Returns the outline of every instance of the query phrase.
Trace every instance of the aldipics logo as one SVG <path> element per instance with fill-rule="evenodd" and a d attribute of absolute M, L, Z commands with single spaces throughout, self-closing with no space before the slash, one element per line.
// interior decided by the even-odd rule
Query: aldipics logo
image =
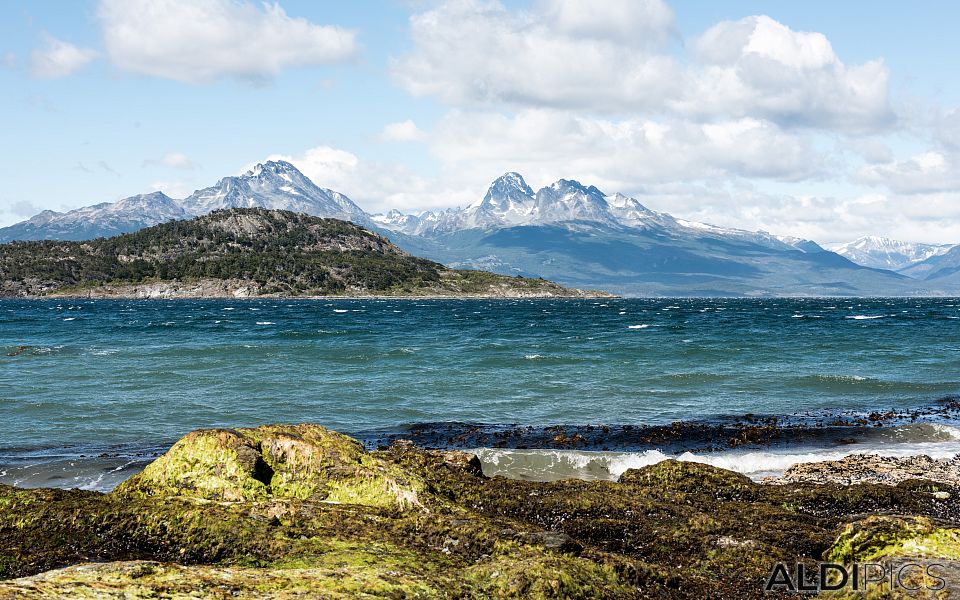
<path fill-rule="evenodd" d="M 854 563 L 850 565 L 826 563 L 788 565 L 784 563 L 775 563 L 764 588 L 766 592 L 792 592 L 800 594 L 813 594 L 826 591 L 883 592 L 891 593 L 897 591 L 911 592 L 944 590 L 946 586 L 946 565 L 933 562 L 914 562 L 909 560 L 895 561 L 872 563 Z"/>

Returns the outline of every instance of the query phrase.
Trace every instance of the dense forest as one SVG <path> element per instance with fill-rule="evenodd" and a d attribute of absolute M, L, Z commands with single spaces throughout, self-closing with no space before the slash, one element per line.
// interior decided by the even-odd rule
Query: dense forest
<path fill-rule="evenodd" d="M 305 295 L 383 294 L 392 295 L 433 293 L 478 294 L 491 287 L 544 291 L 551 295 L 567 295 L 565 289 L 544 280 L 509 277 L 478 271 L 455 271 L 433 261 L 408 255 L 384 238 L 352 223 L 284 211 L 261 209 L 220 210 L 188 221 L 173 221 L 116 237 L 80 242 L 51 241 L 15 242 L 0 246 L 0 294 L 8 296 L 35 296 L 168 281 L 238 280 L 254 287 L 258 294 Z"/>

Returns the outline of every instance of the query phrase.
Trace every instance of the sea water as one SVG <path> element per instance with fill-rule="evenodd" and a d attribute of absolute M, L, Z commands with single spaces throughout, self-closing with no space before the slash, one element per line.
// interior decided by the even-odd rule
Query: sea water
<path fill-rule="evenodd" d="M 521 431 L 507 446 L 474 448 L 470 439 L 430 437 L 431 445 L 477 450 L 488 473 L 538 479 L 565 477 L 614 478 L 625 469 L 672 457 L 708 462 L 757 476 L 779 472 L 792 462 L 837 458 L 855 451 L 950 456 L 960 451 L 960 431 L 950 419 L 905 424 L 845 445 L 759 445 L 709 451 L 637 445 L 604 452 L 601 446 L 524 449 L 522 429 L 564 426 L 652 426 L 677 422 L 719 422 L 746 414 L 770 416 L 858 415 L 928 406 L 960 392 L 960 301 L 953 299 L 824 299 L 356 300 L 305 299 L 207 300 L 0 300 L 0 483 L 109 489 L 132 474 L 185 433 L 197 428 L 254 426 L 267 423 L 315 422 L 371 442 L 410 431 L 479 426 Z"/>

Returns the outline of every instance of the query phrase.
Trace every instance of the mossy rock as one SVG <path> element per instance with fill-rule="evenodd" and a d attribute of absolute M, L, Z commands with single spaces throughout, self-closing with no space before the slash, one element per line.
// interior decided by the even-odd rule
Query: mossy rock
<path fill-rule="evenodd" d="M 915 557 L 960 560 L 960 529 L 938 524 L 930 518 L 909 516 L 870 516 L 864 519 L 845 525 L 837 540 L 824 555 L 825 560 L 844 564 L 877 561 L 887 558 Z"/>
<path fill-rule="evenodd" d="M 141 496 L 184 496 L 221 501 L 251 501 L 285 498 L 386 507 L 406 508 L 419 506 L 424 487 L 422 480 L 393 464 L 371 455 L 356 440 L 314 424 L 272 425 L 249 429 L 212 429 L 192 432 L 173 445 L 170 450 L 140 473 L 118 487 L 114 494 Z"/>
<path fill-rule="evenodd" d="M 70 598 L 80 600 L 114 598 L 148 598 L 273 599 L 318 598 L 328 600 L 348 600 L 356 598 L 400 598 L 423 599 L 445 598 L 448 581 L 442 581 L 444 588 L 414 572 L 399 570 L 397 565 L 385 559 L 376 564 L 354 565 L 310 566 L 295 568 L 253 568 L 200 565 L 181 565 L 148 561 L 115 562 L 77 565 L 10 582 L 0 582 L 0 597 L 33 598 Z"/>
<path fill-rule="evenodd" d="M 907 516 L 874 515 L 845 525 L 835 543 L 824 554 L 824 560 L 855 567 L 869 564 L 886 570 L 886 578 L 867 585 L 865 590 L 843 589 L 828 597 L 867 600 L 921 598 L 935 598 L 939 600 L 958 597 L 960 589 L 960 529 L 927 517 Z"/>
<path fill-rule="evenodd" d="M 746 476 L 735 472 L 700 463 L 674 460 L 670 459 L 638 469 L 628 469 L 619 478 L 619 483 L 646 486 L 657 486 L 677 492 L 715 492 L 721 494 L 743 490 L 755 487 L 756 483 Z"/>

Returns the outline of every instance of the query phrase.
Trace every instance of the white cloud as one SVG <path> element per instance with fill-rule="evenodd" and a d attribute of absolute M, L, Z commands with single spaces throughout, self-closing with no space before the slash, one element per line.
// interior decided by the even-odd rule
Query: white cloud
<path fill-rule="evenodd" d="M 390 123 L 386 125 L 378 136 L 381 141 L 390 142 L 407 142 L 422 141 L 426 139 L 426 133 L 419 128 L 414 121 L 407 119 L 406 121 Z"/>
<path fill-rule="evenodd" d="M 885 127 L 894 120 L 888 97 L 888 70 L 881 59 L 847 67 L 837 56 L 826 36 L 815 32 L 797 32 L 766 16 L 755 16 L 732 22 L 722 22 L 710 28 L 692 44 L 701 67 L 694 70 L 682 97 L 673 103 L 676 109 L 687 114 L 720 114 L 730 116 L 760 116 L 780 123 L 819 127 L 834 130 L 866 131 Z"/>
<path fill-rule="evenodd" d="M 936 138 L 940 143 L 949 148 L 956 150 L 960 150 L 960 108 L 954 108 L 939 118 L 935 125 L 934 129 Z"/>
<path fill-rule="evenodd" d="M 42 208 L 31 202 L 22 200 L 13 202 L 9 208 L 9 212 L 14 215 L 21 217 L 30 217 L 41 212 Z"/>
<path fill-rule="evenodd" d="M 197 168 L 197 164 L 184 154 L 175 152 L 165 154 L 159 158 L 143 160 L 143 166 L 163 166 L 178 169 L 189 170 Z"/>
<path fill-rule="evenodd" d="M 47 79 L 53 79 L 67 76 L 79 70 L 97 58 L 99 53 L 92 49 L 79 47 L 68 42 L 60 40 L 51 36 L 45 36 L 43 48 L 33 50 L 31 54 L 31 75 L 36 78 Z"/>
<path fill-rule="evenodd" d="M 604 188 L 616 190 L 631 189 L 644 184 L 743 176 L 791 181 L 816 176 L 823 167 L 823 162 L 804 138 L 782 130 L 770 122 L 747 118 L 703 124 L 677 119 L 656 120 L 637 118 L 614 120 L 580 116 L 564 111 L 530 109 L 508 116 L 492 112 L 449 112 L 439 123 L 430 140 L 430 151 L 443 163 L 446 170 L 460 174 L 474 173 L 485 178 L 510 170 L 517 170 L 543 182 L 563 177 L 581 178 Z"/>
<path fill-rule="evenodd" d="M 261 6 L 242 0 L 101 0 L 98 11 L 108 55 L 116 66 L 130 72 L 192 83 L 205 83 L 228 77 L 257 81 L 272 77 L 287 67 L 324 65 L 349 60 L 358 52 L 355 32 L 334 26 L 318 25 L 304 19 L 289 17 L 278 3 L 265 3 Z"/>
<path fill-rule="evenodd" d="M 264 160 L 284 160 L 293 164 L 318 186 L 332 189 L 345 194 L 365 210 L 372 213 L 381 212 L 394 208 L 404 211 L 420 210 L 470 204 L 475 199 L 477 190 L 464 185 L 462 181 L 449 181 L 420 177 L 402 166 L 380 164 L 362 160 L 352 152 L 327 146 L 319 146 L 307 150 L 299 155 L 276 154 L 269 156 Z"/>
<path fill-rule="evenodd" d="M 160 191 L 172 198 L 181 199 L 186 198 L 200 186 L 184 181 L 155 181 L 150 184 L 149 189 L 152 191 Z"/>
<path fill-rule="evenodd" d="M 847 242 L 866 235 L 882 235 L 896 239 L 937 243 L 956 243 L 960 238 L 960 194 L 933 194 L 909 198 L 875 192 L 849 195 L 818 195 L 802 193 L 774 193 L 760 189 L 749 182 L 742 181 L 737 184 L 719 185 L 700 185 L 685 183 L 647 186 L 635 194 L 640 201 L 654 209 L 668 212 L 682 218 L 723 226 L 799 237 L 825 244 Z"/>
<path fill-rule="evenodd" d="M 672 58 L 647 51 L 643 46 L 665 40 L 673 29 L 672 17 L 663 3 L 656 0 L 628 4 L 620 1 L 592 3 L 592 12 L 581 2 L 543 3 L 531 12 L 511 11 L 498 2 L 485 0 L 454 0 L 410 18 L 413 51 L 392 61 L 392 73 L 399 84 L 416 96 L 433 95 L 453 105 L 504 102 L 526 106 L 584 107 L 594 110 L 619 110 L 626 104 L 634 110 L 659 104 L 664 96 L 675 94 L 676 66 Z M 575 17 L 589 11 L 591 16 L 578 24 Z M 662 15 L 650 21 L 650 14 Z"/>
<path fill-rule="evenodd" d="M 861 182 L 873 185 L 882 185 L 899 194 L 925 194 L 960 190 L 960 157 L 957 153 L 940 150 L 933 150 L 910 157 L 906 160 L 863 166 L 857 174 L 857 179 Z"/>
<path fill-rule="evenodd" d="M 874 138 L 854 137 L 855 138 L 845 139 L 839 143 L 839 147 L 843 150 L 852 151 L 864 161 L 869 164 L 880 164 L 892 162 L 894 159 L 894 154 L 889 145 L 882 140 Z"/>
<path fill-rule="evenodd" d="M 618 43 L 643 48 L 656 48 L 662 46 L 675 32 L 675 18 L 672 10 L 662 0 L 605 0 L 601 3 L 591 0 L 541 0 L 539 11 L 554 30 L 569 36 L 604 41 L 614 40 Z"/>
<path fill-rule="evenodd" d="M 676 34 L 671 10 L 659 0 L 594 2 L 582 0 L 538 4 L 530 11 L 509 10 L 496 0 L 454 0 L 410 17 L 413 50 L 393 61 L 391 69 L 397 82 L 414 95 L 433 95 L 456 107 L 505 104 L 513 107 L 582 109 L 629 115 L 643 112 L 711 119 L 749 117 L 774 121 L 780 125 L 816 127 L 840 131 L 868 131 L 888 128 L 894 120 L 888 97 L 888 72 L 882 60 L 846 66 L 834 52 L 828 39 L 820 33 L 795 31 L 768 17 L 760 16 L 716 24 L 691 43 L 693 50 L 677 60 L 665 45 Z"/>

